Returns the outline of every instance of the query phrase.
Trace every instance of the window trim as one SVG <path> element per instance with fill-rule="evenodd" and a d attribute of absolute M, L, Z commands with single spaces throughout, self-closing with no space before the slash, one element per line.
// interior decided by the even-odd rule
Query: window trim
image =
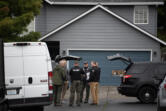
<path fill-rule="evenodd" d="M 133 23 L 136 24 L 149 24 L 149 7 L 148 6 L 144 6 L 140 5 L 141 6 L 134 6 L 133 19 Z M 135 20 L 135 12 L 136 8 L 138 8 L 139 7 L 146 7 L 147 11 L 147 23 L 136 23 Z"/>

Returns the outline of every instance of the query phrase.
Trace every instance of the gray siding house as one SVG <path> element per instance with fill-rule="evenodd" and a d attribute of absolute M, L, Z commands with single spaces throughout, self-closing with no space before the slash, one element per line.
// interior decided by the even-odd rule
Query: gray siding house
<path fill-rule="evenodd" d="M 64 55 L 73 55 L 80 56 L 84 59 L 81 61 L 89 61 L 93 60 L 98 61 L 101 68 L 101 85 L 118 85 L 120 81 L 119 77 L 112 76 L 112 70 L 119 70 L 126 67 L 126 65 L 120 61 L 115 61 L 111 62 L 107 60 L 107 56 L 118 54 L 131 58 L 134 62 L 150 61 L 157 62 L 161 60 L 160 45 L 166 45 L 165 42 L 157 38 L 157 7 L 164 4 L 162 0 L 45 0 L 43 3 L 43 7 L 39 16 L 36 17 L 35 22 L 35 31 L 41 32 L 42 36 L 38 41 L 43 41 L 47 43 L 52 57 L 53 59 L 57 54 Z M 71 61 L 68 66 L 71 67 Z"/>

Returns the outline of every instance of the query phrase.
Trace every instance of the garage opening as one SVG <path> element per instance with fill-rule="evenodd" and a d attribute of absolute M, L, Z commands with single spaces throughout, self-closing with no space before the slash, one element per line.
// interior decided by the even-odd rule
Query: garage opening
<path fill-rule="evenodd" d="M 100 69 L 101 67 L 101 74 L 100 81 L 101 85 L 108 86 L 119 86 L 120 84 L 121 78 L 118 76 L 114 76 L 112 75 L 112 71 L 115 70 L 125 69 L 127 66 L 126 64 L 119 60 L 120 61 L 116 61 L 110 62 L 107 58 L 107 56 L 112 56 L 118 54 L 119 54 L 126 57 L 130 57 L 132 61 L 136 62 L 151 61 L 151 51 L 107 51 L 85 50 L 69 50 L 69 54 L 72 55 L 78 56 L 82 57 L 82 61 L 80 61 L 80 65 L 82 68 L 83 64 L 83 61 L 88 61 L 89 65 L 92 60 L 97 61 L 99 64 Z M 69 67 L 73 66 L 73 62 L 71 61 L 69 65 Z"/>
<path fill-rule="evenodd" d="M 47 41 L 46 43 L 48 47 L 51 59 L 54 60 L 57 55 L 59 55 L 60 51 L 60 42 L 58 41 Z"/>

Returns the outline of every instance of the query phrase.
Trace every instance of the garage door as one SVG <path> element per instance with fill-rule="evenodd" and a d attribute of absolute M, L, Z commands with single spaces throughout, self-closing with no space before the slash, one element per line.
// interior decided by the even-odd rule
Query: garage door
<path fill-rule="evenodd" d="M 84 51 L 74 50 L 70 50 L 69 53 L 69 55 L 73 55 L 82 57 L 83 58 L 80 62 L 81 68 L 83 65 L 83 61 L 88 61 L 90 64 L 90 61 L 97 61 L 99 64 L 100 69 L 101 67 L 101 75 L 100 84 L 103 85 L 112 85 L 116 86 L 120 84 L 120 77 L 114 76 L 112 76 L 112 70 L 118 70 L 123 69 L 128 66 L 127 65 L 121 61 L 111 61 L 113 62 L 108 61 L 106 57 L 109 56 L 113 55 L 118 54 L 128 57 L 130 57 L 132 61 L 137 62 L 146 61 L 150 61 L 150 51 Z M 70 69 L 71 68 L 73 63 L 73 61 L 72 60 L 69 64 Z"/>

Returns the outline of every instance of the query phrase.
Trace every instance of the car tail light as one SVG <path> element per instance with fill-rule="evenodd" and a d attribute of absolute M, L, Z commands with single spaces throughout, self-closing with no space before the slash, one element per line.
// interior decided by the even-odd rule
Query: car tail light
<path fill-rule="evenodd" d="M 132 75 L 124 75 L 123 78 L 123 82 L 125 82 L 125 80 L 132 77 Z"/>
<path fill-rule="evenodd" d="M 48 72 L 48 82 L 49 90 L 53 90 L 52 80 L 53 74 L 52 72 Z"/>
<path fill-rule="evenodd" d="M 164 88 L 166 89 L 166 84 L 164 84 Z"/>
<path fill-rule="evenodd" d="M 124 78 L 127 79 L 132 77 L 132 75 L 125 75 Z"/>

